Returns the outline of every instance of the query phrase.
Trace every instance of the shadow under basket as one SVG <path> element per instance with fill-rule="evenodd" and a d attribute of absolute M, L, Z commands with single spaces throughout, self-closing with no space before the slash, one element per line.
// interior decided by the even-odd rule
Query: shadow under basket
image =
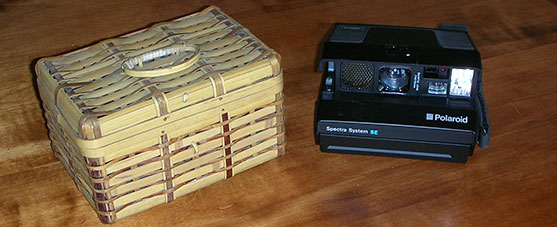
<path fill-rule="evenodd" d="M 280 56 L 243 27 L 216 7 L 210 7 L 197 13 L 113 39 L 63 55 L 40 59 L 36 66 L 38 84 L 54 152 L 103 223 L 109 223 L 160 204 L 171 202 L 178 197 L 209 185 L 284 154 L 285 136 L 282 88 L 283 84 Z"/>

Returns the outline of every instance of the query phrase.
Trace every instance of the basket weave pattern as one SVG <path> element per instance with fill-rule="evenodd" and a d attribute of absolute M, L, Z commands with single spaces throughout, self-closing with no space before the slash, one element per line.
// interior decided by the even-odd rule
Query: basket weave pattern
<path fill-rule="evenodd" d="M 180 196 L 227 178 L 259 164 L 284 154 L 285 143 L 283 110 L 282 77 L 278 54 L 265 45 L 247 30 L 217 8 L 209 7 L 201 12 L 114 39 L 106 40 L 90 47 L 60 56 L 42 59 L 37 64 L 38 83 L 53 149 L 82 193 L 96 211 L 103 223 L 112 223 L 116 220 L 163 203 L 168 203 Z M 188 67 L 182 70 L 152 77 L 138 77 L 125 74 L 122 64 L 129 59 L 128 67 L 151 68 L 155 70 L 188 62 Z M 177 43 L 198 47 L 199 56 L 188 50 L 178 55 Z M 156 51 L 169 46 L 171 51 Z M 158 58 L 153 61 L 145 57 Z"/>

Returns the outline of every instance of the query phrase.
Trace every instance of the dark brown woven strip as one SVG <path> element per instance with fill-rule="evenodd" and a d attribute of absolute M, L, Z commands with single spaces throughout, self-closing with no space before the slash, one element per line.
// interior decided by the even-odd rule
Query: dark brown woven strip
<path fill-rule="evenodd" d="M 165 178 L 165 180 L 168 179 L 172 179 L 171 166 L 170 157 L 168 157 L 163 160 L 163 167 Z M 161 134 L 162 155 L 167 157 L 170 152 L 169 151 L 168 140 L 168 136 L 167 134 L 163 134 L 162 136 Z M 167 202 L 170 202 L 174 200 L 173 189 L 173 182 L 170 180 L 171 181 L 166 181 L 165 188 L 166 193 L 167 191 Z"/>
<path fill-rule="evenodd" d="M 227 134 L 224 138 L 225 154 L 225 156 L 230 156 L 231 152 L 230 139 L 230 134 Z M 223 124 L 223 133 L 227 133 L 230 131 L 229 126 L 229 124 L 225 124 L 224 126 Z M 232 165 L 232 159 L 231 157 L 227 159 L 226 159 L 225 163 L 226 165 L 224 166 L 228 167 Z M 228 121 L 228 113 L 224 113 L 226 114 L 222 114 L 222 121 L 224 122 Z M 226 171 L 226 178 L 228 178 L 232 177 L 232 169 Z"/>
<path fill-rule="evenodd" d="M 284 116 L 279 116 L 277 119 L 277 124 L 282 125 L 277 128 L 277 133 L 281 133 L 285 131 L 285 125 L 284 127 L 285 121 L 285 120 Z M 280 105 L 277 105 L 277 112 L 282 112 L 284 111 L 284 107 L 281 103 Z M 283 92 L 276 94 L 276 100 L 281 100 L 283 97 Z M 285 152 L 285 149 L 283 148 L 278 150 L 278 156 L 283 156 Z M 284 143 L 286 140 L 286 136 L 282 136 L 284 137 L 280 137 L 278 143 Z"/>

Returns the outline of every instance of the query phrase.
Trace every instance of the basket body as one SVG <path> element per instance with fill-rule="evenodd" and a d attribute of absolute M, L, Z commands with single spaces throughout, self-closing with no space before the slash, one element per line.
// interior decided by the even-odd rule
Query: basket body
<path fill-rule="evenodd" d="M 282 97 L 282 72 L 279 55 L 256 38 L 247 30 L 217 8 L 209 7 L 203 11 L 117 38 L 106 40 L 92 46 L 59 56 L 41 59 L 36 66 L 39 90 L 55 155 L 65 167 L 78 188 L 96 211 L 102 223 L 112 223 L 116 220 L 161 204 L 170 202 L 180 196 L 233 176 L 245 170 L 284 154 L 285 141 Z M 161 76 L 147 77 L 133 77 L 123 72 L 122 63 L 126 60 L 178 42 L 186 43 L 199 49 L 199 57 L 184 69 Z"/>

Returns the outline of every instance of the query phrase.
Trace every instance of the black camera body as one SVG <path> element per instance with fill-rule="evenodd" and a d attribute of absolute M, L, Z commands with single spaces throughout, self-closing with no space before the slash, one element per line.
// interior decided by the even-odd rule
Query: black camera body
<path fill-rule="evenodd" d="M 467 26 L 442 24 L 436 29 L 354 24 L 335 24 L 324 41 L 318 70 L 323 71 L 319 96 L 317 103 L 315 122 L 315 138 L 322 152 L 361 154 L 458 162 L 466 162 L 468 157 L 472 154 L 476 143 L 483 148 L 487 147 L 490 133 L 487 109 L 483 96 L 481 79 L 482 71 L 480 54 L 470 39 Z"/>

